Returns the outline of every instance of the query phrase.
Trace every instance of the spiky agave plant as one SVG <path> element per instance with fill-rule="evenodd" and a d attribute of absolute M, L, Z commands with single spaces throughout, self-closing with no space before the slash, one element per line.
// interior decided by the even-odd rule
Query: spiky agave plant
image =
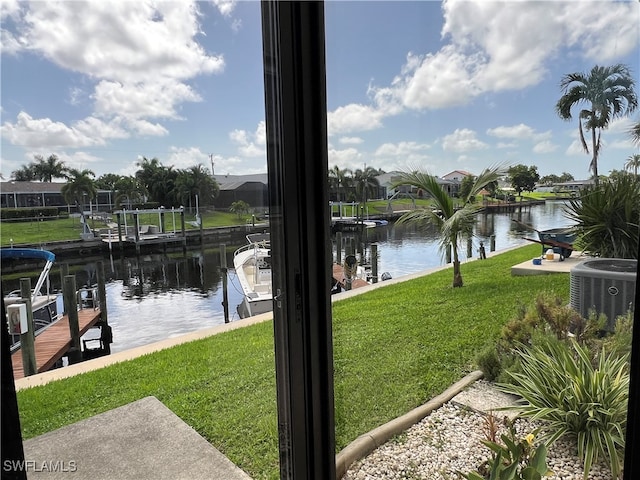
<path fill-rule="evenodd" d="M 607 460 L 614 478 L 620 478 L 622 461 L 620 452 L 624 451 L 629 381 L 628 364 L 628 355 L 619 356 L 607 355 L 603 348 L 595 366 L 591 362 L 588 350 L 573 341 L 571 346 L 557 341 L 549 341 L 533 347 L 522 346 L 518 351 L 521 361 L 521 373 L 509 372 L 515 384 L 501 384 L 501 390 L 522 397 L 523 401 L 517 408 L 521 409 L 523 416 L 543 421 L 546 425 L 544 439 L 550 445 L 562 436 L 569 435 L 576 438 L 578 453 L 584 464 L 584 479 L 587 479 L 592 466 L 601 456 Z"/>

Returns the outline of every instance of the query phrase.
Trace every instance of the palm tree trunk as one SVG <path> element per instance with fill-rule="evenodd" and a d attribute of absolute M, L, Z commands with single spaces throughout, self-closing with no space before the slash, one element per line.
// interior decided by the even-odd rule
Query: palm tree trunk
<path fill-rule="evenodd" d="M 457 246 L 454 244 L 452 248 L 453 250 L 453 287 L 455 288 L 463 286 L 463 279 L 461 273 L 460 266 L 460 262 L 458 256 Z"/>

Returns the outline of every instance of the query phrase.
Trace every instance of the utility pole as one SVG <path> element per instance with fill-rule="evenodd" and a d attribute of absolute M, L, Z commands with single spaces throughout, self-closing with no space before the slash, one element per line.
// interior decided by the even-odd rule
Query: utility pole
<path fill-rule="evenodd" d="M 211 165 L 212 176 L 214 176 L 215 175 L 214 170 L 214 165 L 213 154 L 209 154 Z"/>

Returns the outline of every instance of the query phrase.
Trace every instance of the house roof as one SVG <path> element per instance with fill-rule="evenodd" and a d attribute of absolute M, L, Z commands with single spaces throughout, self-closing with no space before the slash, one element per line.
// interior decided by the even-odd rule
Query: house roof
<path fill-rule="evenodd" d="M 215 180 L 219 185 L 221 189 L 230 189 L 235 188 L 226 185 L 233 184 L 239 186 L 247 182 L 259 182 L 268 185 L 268 173 L 260 173 L 260 174 L 238 175 L 214 175 Z"/>
<path fill-rule="evenodd" d="M 17 194 L 32 193 L 36 194 L 40 193 L 60 193 L 61 189 L 67 182 L 28 182 L 10 181 L 8 182 L 0 182 L 0 193 L 5 194 L 11 194 L 15 193 Z"/>
<path fill-rule="evenodd" d="M 442 177 L 443 178 L 453 175 L 458 174 L 466 177 L 467 176 L 473 176 L 473 174 L 467 171 L 461 170 L 456 170 L 452 171 Z"/>

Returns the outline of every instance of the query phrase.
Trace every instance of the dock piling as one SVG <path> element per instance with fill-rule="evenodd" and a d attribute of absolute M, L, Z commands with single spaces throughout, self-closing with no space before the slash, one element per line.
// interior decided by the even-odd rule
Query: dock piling
<path fill-rule="evenodd" d="M 371 269 L 372 277 L 372 283 L 378 283 L 378 245 L 374 243 L 371 246 L 371 259 L 372 271 Z"/>
<path fill-rule="evenodd" d="M 76 290 L 76 280 L 74 275 L 67 275 L 64 280 L 63 291 L 63 298 L 69 321 L 69 326 L 71 341 L 71 345 L 68 352 L 69 364 L 80 362 L 81 360 L 81 353 L 79 327 L 79 321 L 77 305 Z"/>
<path fill-rule="evenodd" d="M 224 311 L 224 317 L 225 323 L 229 323 L 229 315 L 228 292 L 228 279 L 227 275 L 228 271 L 226 257 L 226 244 L 220 244 L 220 261 L 222 278 L 223 290 L 223 301 L 222 303 Z"/>
<path fill-rule="evenodd" d="M 24 377 L 37 374 L 37 368 L 35 350 L 35 326 L 33 318 L 31 295 L 31 282 L 29 278 L 20 278 L 20 285 L 21 297 L 26 305 L 26 309 L 28 322 L 28 330 L 20 335 L 21 349 Z"/>

